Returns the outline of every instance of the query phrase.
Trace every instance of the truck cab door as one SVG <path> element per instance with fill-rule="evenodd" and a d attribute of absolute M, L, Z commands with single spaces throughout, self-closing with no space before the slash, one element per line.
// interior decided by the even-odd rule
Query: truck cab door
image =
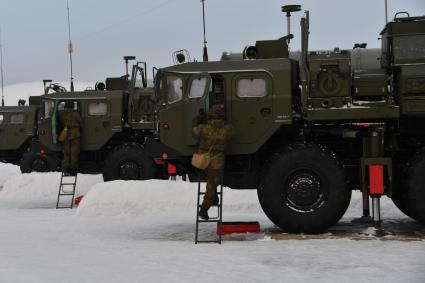
<path fill-rule="evenodd" d="M 98 99 L 94 100 L 86 100 L 82 102 L 82 108 L 81 115 L 82 113 L 83 126 L 81 134 L 82 142 L 81 150 L 98 150 L 102 148 L 108 140 L 109 141 L 116 131 L 121 131 L 121 121 L 118 117 L 118 121 L 114 122 L 111 117 L 112 115 L 112 106 L 109 100 L 103 99 Z M 119 104 L 114 106 L 120 106 Z"/>
<path fill-rule="evenodd" d="M 57 105 L 56 100 L 46 99 L 42 101 L 42 106 L 40 112 L 40 117 L 38 121 L 38 135 L 40 143 L 48 148 L 52 150 L 56 149 L 57 140 L 56 129 L 56 113 Z"/>
<path fill-rule="evenodd" d="M 1 115 L 0 113 L 0 150 L 7 150 L 8 137 L 7 134 L 7 127 L 6 123 L 7 115 L 6 113 L 2 113 Z"/>
<path fill-rule="evenodd" d="M 28 126 L 30 118 L 23 111 L 19 111 L 15 113 L 11 113 L 9 120 L 8 135 L 7 148 L 13 150 L 17 149 L 23 145 L 28 138 L 32 133 L 32 125 Z M 27 111 L 29 115 L 31 111 Z"/>
<path fill-rule="evenodd" d="M 207 112 L 209 108 L 209 97 L 208 95 L 211 83 L 211 76 L 207 73 L 203 73 L 197 74 L 191 76 L 188 86 L 187 91 L 184 102 L 184 116 L 186 129 L 185 132 L 185 144 L 189 146 L 194 146 L 198 144 L 198 140 L 193 137 L 192 132 L 192 127 L 195 126 L 194 121 L 198 115 L 200 110 Z"/>
<path fill-rule="evenodd" d="M 266 72 L 249 72 L 248 73 L 240 74 L 234 77 L 232 81 L 232 97 L 231 108 L 232 113 L 231 124 L 237 129 L 237 133 L 231 143 L 231 152 L 240 154 L 249 153 L 257 147 L 263 137 L 270 129 L 273 125 L 273 100 L 272 79 Z"/>
<path fill-rule="evenodd" d="M 168 72 L 170 73 L 164 73 L 161 80 L 160 93 L 162 104 L 159 111 L 160 127 L 159 131 L 161 142 L 169 146 L 183 155 L 191 155 L 196 147 L 197 141 L 192 136 L 192 128 L 194 125 L 193 121 L 198 114 L 200 107 L 208 111 L 208 101 L 207 96 L 211 79 L 208 74 L 197 73 L 192 75 Z"/>

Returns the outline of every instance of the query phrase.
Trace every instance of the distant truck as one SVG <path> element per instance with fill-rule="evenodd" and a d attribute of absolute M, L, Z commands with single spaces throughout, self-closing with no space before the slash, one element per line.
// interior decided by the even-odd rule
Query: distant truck
<path fill-rule="evenodd" d="M 74 110 L 81 114 L 83 121 L 80 163 L 80 172 L 93 173 L 103 173 L 105 181 L 119 179 L 128 180 L 154 178 L 156 170 L 156 166 L 153 161 L 147 158 L 144 154 L 142 146 L 147 136 L 152 136 L 154 128 L 153 118 L 155 101 L 153 88 L 147 86 L 147 80 L 146 63 L 138 62 L 132 69 L 131 77 L 125 76 L 114 78 L 107 78 L 105 84 L 100 84 L 96 89 L 92 90 L 69 92 L 57 92 L 41 95 L 37 127 L 37 136 L 30 141 L 28 149 L 23 155 L 21 166 L 21 172 L 38 171 L 33 162 L 25 162 L 37 156 L 46 158 L 49 164 L 48 169 L 56 168 L 60 169 L 62 157 L 62 146 L 58 139 L 58 135 L 63 127 L 59 118 L 66 102 L 70 101 L 74 102 Z"/>
<path fill-rule="evenodd" d="M 29 100 L 29 106 L 12 106 L 0 107 L 0 161 L 20 165 L 22 173 L 56 171 L 61 170 L 61 160 L 63 159 L 62 146 L 58 140 L 58 136 L 62 128 L 59 118 L 66 101 L 74 102 L 75 110 L 80 112 L 83 122 L 80 164 L 79 172 L 94 173 L 103 173 L 105 180 L 124 179 L 124 180 L 153 178 L 157 169 L 152 160 L 146 158 L 142 150 L 142 146 L 147 136 L 152 136 L 154 128 L 154 107 L 156 103 L 152 86 L 148 87 L 146 63 L 140 61 L 132 67 L 131 75 L 127 75 L 107 78 L 105 83 L 97 83 L 95 88 L 82 91 L 70 92 L 58 84 L 45 84 L 51 80 L 44 80 L 45 94 L 40 96 L 31 96 Z M 128 66 L 128 60 L 136 59 L 132 56 L 125 56 L 126 66 Z M 152 164 L 148 169 L 144 169 L 148 164 Z"/>
<path fill-rule="evenodd" d="M 348 206 L 353 188 L 363 192 L 363 213 L 366 218 L 370 215 L 369 198 L 372 197 L 374 220 L 379 221 L 379 198 L 384 195 L 389 196 L 404 213 L 425 224 L 425 41 L 425 17 L 396 16 L 382 31 L 381 65 L 374 69 L 354 69 L 350 52 L 338 49 L 320 52 L 308 50 L 309 16 L 308 11 L 301 21 L 302 31 L 302 50 L 298 60 L 289 58 L 288 44 L 292 34 L 277 40 L 257 41 L 256 45 L 245 49 L 243 59 L 213 62 L 190 62 L 160 69 L 156 78 L 157 118 L 154 136 L 148 138 L 144 146 L 145 155 L 154 161 L 174 165 L 178 174 L 187 175 L 196 181 L 196 174 L 189 161 L 199 145 L 191 134 L 193 119 L 200 109 L 208 109 L 215 104 L 224 105 L 227 121 L 235 126 L 236 134 L 228 149 L 223 181 L 225 186 L 235 189 L 257 189 L 260 203 L 266 215 L 278 226 L 290 232 L 317 233 L 333 225 L 343 216 Z M 301 10 L 301 6 L 283 6 L 283 11 L 289 13 Z"/>
<path fill-rule="evenodd" d="M 28 106 L 8 106 L 0 107 L 0 160 L 4 162 L 15 164 L 19 164 L 23 153 L 27 148 L 30 141 L 36 134 L 37 115 L 38 107 L 33 105 Z"/>

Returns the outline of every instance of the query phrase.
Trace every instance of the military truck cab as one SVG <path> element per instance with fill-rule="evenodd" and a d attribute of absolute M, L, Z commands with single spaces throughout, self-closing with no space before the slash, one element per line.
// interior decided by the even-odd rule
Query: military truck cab
<path fill-rule="evenodd" d="M 253 155 L 261 150 L 264 145 L 278 132 L 282 125 L 292 124 L 293 116 L 293 110 L 292 105 L 294 92 L 298 94 L 298 85 L 295 74 L 297 69 L 294 61 L 287 58 L 282 58 L 274 60 L 262 59 L 255 60 L 227 61 L 196 63 L 187 63 L 161 69 L 157 92 L 157 96 L 160 102 L 158 110 L 159 120 L 159 139 L 163 145 L 173 148 L 183 160 L 187 163 L 190 157 L 197 149 L 197 140 L 192 137 L 192 127 L 200 109 L 208 111 L 212 105 L 219 104 L 224 106 L 226 117 L 226 122 L 233 125 L 237 132 L 234 138 L 229 144 L 227 152 L 228 155 L 226 185 L 236 188 L 251 188 L 256 187 L 258 163 L 252 162 Z M 235 166 L 236 171 L 231 170 L 233 162 Z M 240 163 L 246 164 L 241 171 Z"/>

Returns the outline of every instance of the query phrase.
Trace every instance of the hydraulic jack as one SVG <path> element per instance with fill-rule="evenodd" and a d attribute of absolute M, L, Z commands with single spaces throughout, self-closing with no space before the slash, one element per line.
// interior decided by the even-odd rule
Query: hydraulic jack
<path fill-rule="evenodd" d="M 388 175 L 386 188 L 390 193 L 392 186 L 392 158 L 382 157 L 384 154 L 384 127 L 379 125 L 369 129 L 368 136 L 363 139 L 363 156 L 361 159 L 361 181 L 363 201 L 363 215 L 361 219 L 362 222 L 369 222 L 373 221 L 374 225 L 379 225 L 381 221 L 380 204 L 380 197 L 385 194 L 384 173 L 385 171 Z M 370 214 L 369 195 L 372 199 L 372 218 Z"/>

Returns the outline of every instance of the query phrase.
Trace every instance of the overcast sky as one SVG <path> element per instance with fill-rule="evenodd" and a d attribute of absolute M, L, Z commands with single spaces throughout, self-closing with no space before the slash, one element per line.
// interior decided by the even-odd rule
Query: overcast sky
<path fill-rule="evenodd" d="M 118 76 L 125 72 L 122 55 L 135 55 L 140 60 L 147 61 L 149 69 L 153 66 L 162 67 L 172 64 L 172 52 L 184 48 L 189 50 L 192 58 L 202 59 L 202 6 L 199 0 L 128 0 L 112 1 L 90 0 L 69 0 L 71 15 L 72 40 L 74 44 L 74 78 L 79 81 L 97 81 L 109 76 Z M 352 48 L 354 42 L 367 42 L 370 47 L 379 47 L 380 43 L 377 38 L 385 23 L 384 0 L 305 0 L 301 1 L 263 0 L 206 0 L 207 36 L 210 60 L 218 60 L 223 51 L 241 52 L 246 45 L 254 44 L 256 40 L 278 38 L 286 34 L 286 21 L 280 6 L 287 4 L 302 4 L 303 8 L 310 11 L 311 25 L 310 49 Z M 0 0 L 0 24 L 2 31 L 5 79 L 5 85 L 31 81 L 39 81 L 48 78 L 58 81 L 69 80 L 69 64 L 67 50 L 68 41 L 66 0 Z M 425 15 L 425 0 L 388 0 L 390 19 L 398 11 L 407 11 L 413 16 Z M 299 19 L 303 13 L 297 13 L 292 18 L 292 30 L 296 37 L 291 43 L 292 50 L 299 50 Z"/>

